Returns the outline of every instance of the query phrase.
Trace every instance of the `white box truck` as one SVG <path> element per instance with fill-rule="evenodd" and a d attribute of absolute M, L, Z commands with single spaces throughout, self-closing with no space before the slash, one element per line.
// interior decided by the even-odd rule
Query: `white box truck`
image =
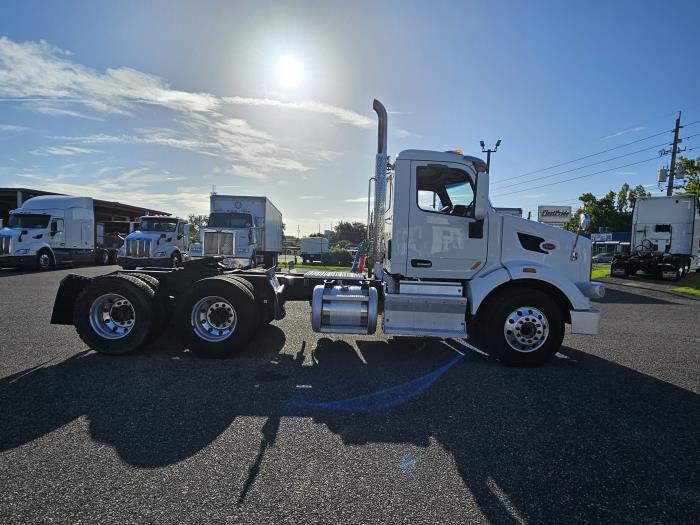
<path fill-rule="evenodd" d="M 233 356 L 244 347 L 264 324 L 284 317 L 286 306 L 295 302 L 311 302 L 310 324 L 313 331 L 328 334 L 373 334 L 378 329 L 390 335 L 466 339 L 503 362 L 518 366 L 534 366 L 549 360 L 559 349 L 568 324 L 573 334 L 598 334 L 600 313 L 589 300 L 604 297 L 604 284 L 590 281 L 591 241 L 580 234 L 591 222 L 583 216 L 578 234 L 494 211 L 489 202 L 489 175 L 485 161 L 456 152 L 405 150 L 390 164 L 387 152 L 387 113 L 382 104 L 374 101 L 379 123 L 372 220 L 368 227 L 372 274 L 324 271 L 289 273 L 225 268 L 217 257 L 205 257 L 185 264 L 185 268 L 119 272 L 92 278 L 68 275 L 59 286 L 51 322 L 75 325 L 78 335 L 91 348 L 103 354 L 124 354 L 134 351 L 166 329 L 172 317 L 185 346 L 198 355 L 209 357 Z M 267 199 L 259 199 L 258 211 L 237 211 L 248 207 L 242 197 L 212 197 L 214 222 L 230 230 L 232 223 L 250 230 Z M 266 215 L 266 225 L 279 220 L 278 211 L 274 218 Z M 433 197 L 440 207 L 430 207 Z"/>
<path fill-rule="evenodd" d="M 697 198 L 694 194 L 662 197 L 644 197 L 637 199 L 633 213 L 630 254 L 616 254 L 611 264 L 611 272 L 613 276 L 622 277 L 633 275 L 640 270 L 655 277 L 668 280 L 678 280 L 691 271 L 697 270 L 700 265 L 699 253 L 700 249 L 700 212 Z"/>
<path fill-rule="evenodd" d="M 144 216 L 140 218 L 140 226 L 138 231 L 134 231 L 128 235 L 119 250 L 117 261 L 124 269 L 134 269 L 138 267 L 165 267 L 176 268 L 182 266 L 182 263 L 188 259 L 187 246 L 189 239 L 189 225 L 186 219 L 170 216 L 162 216 Z"/>
<path fill-rule="evenodd" d="M 267 197 L 221 195 L 213 193 L 210 198 L 210 215 L 206 226 L 202 230 L 202 256 L 223 256 L 241 266 L 254 267 L 261 262 L 267 269 L 276 265 L 278 254 L 282 252 L 282 214 Z"/>
<path fill-rule="evenodd" d="M 95 222 L 92 197 L 56 196 L 36 196 L 24 202 L 20 208 L 10 211 L 7 226 L 0 230 L 0 267 L 33 267 L 42 270 L 48 270 L 60 266 L 68 266 L 82 264 L 108 264 L 116 258 L 116 250 L 105 245 L 103 224 Z"/>
<path fill-rule="evenodd" d="M 324 254 L 328 253 L 329 249 L 329 241 L 324 237 L 306 237 L 301 239 L 300 244 L 300 255 L 304 265 L 308 262 L 321 261 Z"/>

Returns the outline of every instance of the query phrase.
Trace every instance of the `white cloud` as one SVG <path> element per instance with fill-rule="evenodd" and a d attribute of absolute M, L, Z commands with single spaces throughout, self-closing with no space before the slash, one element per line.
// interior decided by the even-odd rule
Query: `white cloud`
<path fill-rule="evenodd" d="M 351 110 L 315 101 L 290 101 L 267 98 L 256 98 L 235 96 L 233 97 L 224 97 L 223 100 L 229 104 L 280 108 L 300 110 L 332 115 L 342 122 L 366 129 L 371 129 L 375 127 L 375 120 Z"/>
<path fill-rule="evenodd" d="M 6 37 L 0 37 L 0 96 L 18 99 L 44 99 L 70 102 L 84 106 L 98 112 L 128 115 L 140 104 L 156 105 L 180 111 L 208 112 L 215 109 L 221 104 L 217 97 L 204 93 L 193 93 L 172 89 L 159 78 L 130 68 L 107 69 L 103 74 L 69 60 L 66 53 L 44 42 L 15 42 Z"/>
<path fill-rule="evenodd" d="M 15 133 L 25 131 L 29 128 L 27 128 L 23 126 L 4 124 L 0 124 L 0 132 L 7 133 Z"/>
<path fill-rule="evenodd" d="M 366 205 L 368 198 L 366 197 L 357 197 L 359 198 L 355 198 L 345 199 L 345 202 L 352 203 L 365 203 Z"/>
<path fill-rule="evenodd" d="M 50 155 L 67 156 L 72 156 L 86 154 L 96 153 L 100 151 L 98 150 L 72 146 L 59 146 L 55 147 L 48 147 L 34 150 L 30 152 L 35 155 L 46 156 Z"/>
<path fill-rule="evenodd" d="M 307 195 L 303 196 L 300 196 L 299 199 L 302 200 L 309 200 L 324 199 L 325 197 L 318 195 Z"/>
<path fill-rule="evenodd" d="M 635 127 L 619 131 L 609 135 L 602 138 L 602 140 L 606 140 L 618 137 L 623 135 L 640 131 L 647 129 L 646 127 L 642 126 L 637 126 L 639 127 Z"/>
<path fill-rule="evenodd" d="M 47 101 L 29 101 L 24 103 L 23 106 L 31 110 L 45 115 L 52 116 L 63 117 L 61 116 L 82 118 L 86 119 L 99 121 L 103 119 L 82 113 L 78 111 L 65 108 L 65 103 L 57 104 Z"/>

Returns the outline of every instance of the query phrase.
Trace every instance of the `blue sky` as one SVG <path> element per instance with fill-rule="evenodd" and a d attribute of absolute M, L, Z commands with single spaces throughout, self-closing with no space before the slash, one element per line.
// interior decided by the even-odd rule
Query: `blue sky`
<path fill-rule="evenodd" d="M 686 124 L 700 120 L 700 70 L 696 66 L 700 50 L 697 38 L 698 2 L 355 2 L 350 6 L 340 2 L 2 2 L 0 14 L 0 186 L 28 186 L 155 207 L 181 214 L 208 211 L 208 192 L 268 195 L 283 212 L 289 233 L 308 233 L 343 219 L 365 220 L 367 180 L 373 171 L 377 135 L 371 101 L 379 97 L 390 111 L 390 154 L 409 148 L 445 150 L 457 148 L 480 156 L 479 139 L 504 141 L 492 160 L 492 202 L 536 211 L 537 204 L 573 204 L 583 191 L 601 194 L 624 183 L 654 185 L 656 174 L 667 158 L 616 168 L 654 157 L 671 136 L 670 132 L 580 162 L 527 175 L 533 171 L 670 130 L 679 109 Z M 296 64 L 298 75 L 279 74 L 282 59 Z M 564 174 L 557 174 L 620 155 L 626 157 Z M 700 124 L 681 130 L 681 137 L 700 133 Z M 603 170 L 611 171 L 558 184 L 554 182 Z M 686 147 L 700 146 L 700 135 L 686 140 Z"/>

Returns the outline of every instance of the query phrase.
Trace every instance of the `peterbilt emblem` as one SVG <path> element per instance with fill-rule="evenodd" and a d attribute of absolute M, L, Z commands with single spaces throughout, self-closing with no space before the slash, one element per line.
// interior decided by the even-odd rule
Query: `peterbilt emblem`
<path fill-rule="evenodd" d="M 550 251 L 556 249 L 556 245 L 552 243 L 548 242 L 541 244 L 541 248 L 544 250 L 546 250 Z"/>

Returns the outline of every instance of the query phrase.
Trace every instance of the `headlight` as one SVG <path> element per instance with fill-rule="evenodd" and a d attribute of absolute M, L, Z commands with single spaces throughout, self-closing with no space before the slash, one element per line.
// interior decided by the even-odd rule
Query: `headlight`
<path fill-rule="evenodd" d="M 155 253 L 155 257 L 164 257 L 166 254 L 166 252 L 164 251 L 160 251 Z"/>
<path fill-rule="evenodd" d="M 18 249 L 20 250 L 16 250 L 15 254 L 18 255 L 25 255 L 29 253 L 29 249 Z"/>

